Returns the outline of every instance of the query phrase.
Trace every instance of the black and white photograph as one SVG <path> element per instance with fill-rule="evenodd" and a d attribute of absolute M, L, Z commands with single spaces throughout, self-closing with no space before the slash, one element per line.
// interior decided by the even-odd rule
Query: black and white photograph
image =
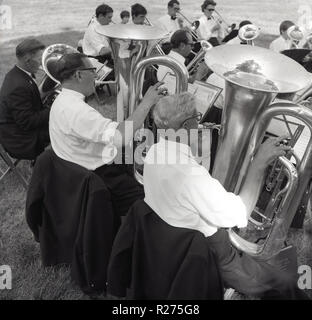
<path fill-rule="evenodd" d="M 0 300 L 102 300 L 106 306 L 105 313 L 112 317 L 129 316 L 155 319 L 164 315 L 204 316 L 208 308 L 205 301 L 215 300 L 308 300 L 312 300 L 312 2 L 308 0 L 160 0 L 156 2 L 145 0 L 88 0 L 0 0 Z"/>

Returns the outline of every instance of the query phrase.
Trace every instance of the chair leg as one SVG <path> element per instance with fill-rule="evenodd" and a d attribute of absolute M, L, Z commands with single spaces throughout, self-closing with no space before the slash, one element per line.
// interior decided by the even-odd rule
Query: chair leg
<path fill-rule="evenodd" d="M 16 160 L 13 162 L 12 160 L 7 154 L 4 150 L 0 150 L 1 153 L 0 154 L 1 157 L 8 166 L 8 168 L 3 174 L 0 179 L 1 181 L 5 176 L 5 175 L 9 173 L 11 171 L 15 174 L 22 184 L 25 189 L 27 190 L 28 186 L 28 182 L 27 181 L 22 174 L 18 168 L 16 167 L 20 160 Z"/>

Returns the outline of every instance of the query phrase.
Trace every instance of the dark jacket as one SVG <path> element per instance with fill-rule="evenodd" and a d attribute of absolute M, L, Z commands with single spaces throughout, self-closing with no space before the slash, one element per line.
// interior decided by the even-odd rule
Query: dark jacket
<path fill-rule="evenodd" d="M 34 159 L 38 154 L 42 152 L 45 146 L 43 142 L 48 139 L 48 131 L 49 109 L 43 107 L 39 91 L 37 86 L 33 79 L 27 74 L 16 66 L 8 72 L 3 82 L 0 92 L 0 142 L 9 153 L 16 158 L 25 159 Z"/>
<path fill-rule="evenodd" d="M 223 287 L 214 255 L 210 250 L 203 234 L 198 231 L 170 226 L 157 216 L 143 200 L 139 200 L 131 208 L 116 236 L 113 247 L 108 270 L 108 293 L 117 297 L 125 297 L 128 288 L 129 289 L 127 297 L 133 299 L 223 299 Z"/>
<path fill-rule="evenodd" d="M 101 178 L 90 171 L 80 166 L 58 158 L 52 150 L 46 150 L 37 159 L 28 191 L 26 203 L 26 220 L 36 239 L 40 244 L 42 261 L 44 266 L 48 266 L 60 264 L 70 264 L 73 278 L 86 293 L 106 290 L 107 267 L 113 240 L 113 215 L 110 194 Z"/>

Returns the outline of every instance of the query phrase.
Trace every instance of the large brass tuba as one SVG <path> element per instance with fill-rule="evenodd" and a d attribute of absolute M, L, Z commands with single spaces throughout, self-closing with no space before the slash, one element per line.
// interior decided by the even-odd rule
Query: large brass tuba
<path fill-rule="evenodd" d="M 133 111 L 129 103 L 132 99 L 130 91 L 131 83 L 134 81 L 135 67 L 145 56 L 152 42 L 156 45 L 156 42 L 167 37 L 167 33 L 161 29 L 154 26 L 142 25 L 120 25 L 99 26 L 96 31 L 100 34 L 105 36 L 109 39 L 112 50 L 114 60 L 116 80 L 117 82 L 117 120 L 122 121 L 130 115 Z M 174 59 L 166 56 L 162 56 L 157 59 L 157 63 L 160 64 L 171 65 L 173 70 L 177 75 L 177 79 L 181 79 L 182 69 L 180 65 L 176 64 Z M 147 63 L 147 65 L 151 65 L 155 63 Z M 183 77 L 188 78 L 183 73 Z"/>
<path fill-rule="evenodd" d="M 308 74 L 304 68 L 290 58 L 259 47 L 235 45 L 229 46 L 224 45 L 211 49 L 206 53 L 205 60 L 208 66 L 216 73 L 225 79 L 226 83 L 225 90 L 225 103 L 223 111 L 220 135 L 215 163 L 212 175 L 221 182 L 228 191 L 238 193 L 245 178 L 252 158 L 263 138 L 266 130 L 272 117 L 281 114 L 291 115 L 303 122 L 312 131 L 312 111 L 306 107 L 288 102 L 270 104 L 277 93 L 294 92 L 303 88 L 308 84 L 309 78 Z M 250 254 L 266 259 L 276 254 L 283 248 L 289 227 L 298 207 L 312 174 L 312 142 L 311 138 L 301 161 L 294 166 L 289 160 L 281 156 L 279 160 L 283 163 L 285 173 L 288 178 L 287 186 L 281 192 L 283 198 L 269 223 L 271 228 L 263 244 L 256 244 L 242 238 L 231 229 L 230 236 L 232 243 L 240 249 Z M 274 85 L 266 86 L 267 80 L 273 81 Z M 234 73 L 236 77 L 231 77 Z"/>
<path fill-rule="evenodd" d="M 145 71 L 147 67 L 155 65 L 163 65 L 168 67 L 172 70 L 176 77 L 176 92 L 187 91 L 188 85 L 188 75 L 185 67 L 171 57 L 162 55 L 158 56 L 145 56 L 156 46 L 159 40 L 167 37 L 167 34 L 161 29 L 154 26 L 144 25 L 111 25 L 107 26 L 100 26 L 96 31 L 109 39 L 113 54 L 115 67 L 115 72 L 117 83 L 117 121 L 122 121 L 127 117 L 132 114 L 142 98 L 142 91 Z M 134 161 L 134 175 L 138 182 L 142 183 L 142 175 L 139 169 L 140 165 Z M 137 144 L 141 143 L 138 140 Z"/>

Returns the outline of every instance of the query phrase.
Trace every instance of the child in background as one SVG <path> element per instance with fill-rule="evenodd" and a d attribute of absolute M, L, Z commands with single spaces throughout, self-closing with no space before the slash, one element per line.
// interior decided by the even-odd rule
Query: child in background
<path fill-rule="evenodd" d="M 121 24 L 127 24 L 129 22 L 130 16 L 130 12 L 126 10 L 123 10 L 120 14 L 121 20 Z"/>

